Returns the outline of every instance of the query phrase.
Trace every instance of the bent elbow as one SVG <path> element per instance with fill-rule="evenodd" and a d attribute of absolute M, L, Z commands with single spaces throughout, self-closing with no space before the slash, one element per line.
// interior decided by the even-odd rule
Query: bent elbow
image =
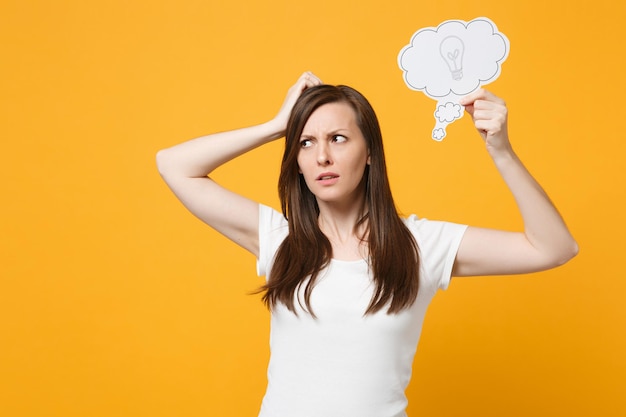
<path fill-rule="evenodd" d="M 570 245 L 570 249 L 568 261 L 578 255 L 579 251 L 579 246 L 577 242 L 573 239 Z"/>
<path fill-rule="evenodd" d="M 558 257 L 556 257 L 555 267 L 563 265 L 575 257 L 579 252 L 579 247 L 577 243 L 574 239 L 570 239 L 572 240 L 565 246 L 564 246 L 560 252 Z"/>
<path fill-rule="evenodd" d="M 157 152 L 156 157 L 156 161 L 157 169 L 160 175 L 163 176 L 167 171 L 169 157 L 168 156 L 169 154 L 168 149 L 162 149 Z"/>

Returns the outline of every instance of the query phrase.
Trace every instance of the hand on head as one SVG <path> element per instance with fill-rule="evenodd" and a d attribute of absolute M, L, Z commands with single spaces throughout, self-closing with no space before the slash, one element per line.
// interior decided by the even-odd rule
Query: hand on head
<path fill-rule="evenodd" d="M 285 129 L 292 109 L 300 95 L 308 88 L 322 84 L 322 81 L 315 75 L 312 72 L 308 71 L 301 75 L 293 86 L 289 89 L 286 97 L 275 119 L 282 126 L 283 130 Z"/>

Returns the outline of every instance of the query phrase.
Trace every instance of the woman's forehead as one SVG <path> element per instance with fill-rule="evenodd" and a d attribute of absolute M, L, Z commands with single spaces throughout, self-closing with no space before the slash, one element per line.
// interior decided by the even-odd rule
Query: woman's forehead
<path fill-rule="evenodd" d="M 303 134 L 313 133 L 317 131 L 331 131 L 343 129 L 350 130 L 358 127 L 356 121 L 356 115 L 353 109 L 348 103 L 342 102 L 335 102 L 322 105 L 315 110 L 308 119 L 303 128 Z"/>

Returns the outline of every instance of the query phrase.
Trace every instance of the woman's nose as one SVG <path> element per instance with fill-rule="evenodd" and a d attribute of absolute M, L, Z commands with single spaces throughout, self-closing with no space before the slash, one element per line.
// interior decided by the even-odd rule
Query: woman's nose
<path fill-rule="evenodd" d="M 319 165 L 327 165 L 331 163 L 330 159 L 329 154 L 326 149 L 320 149 L 317 156 L 317 161 Z"/>
<path fill-rule="evenodd" d="M 317 161 L 319 165 L 327 165 L 331 163 L 331 159 L 329 155 L 329 151 L 326 145 L 318 146 Z"/>

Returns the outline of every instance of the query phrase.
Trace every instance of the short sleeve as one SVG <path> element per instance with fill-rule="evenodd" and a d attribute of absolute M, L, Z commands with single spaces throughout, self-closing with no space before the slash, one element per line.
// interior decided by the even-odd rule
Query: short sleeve
<path fill-rule="evenodd" d="M 432 284 L 441 289 L 447 289 L 451 278 L 452 270 L 458 249 L 467 226 L 450 222 L 434 221 L 426 219 L 418 219 L 416 215 L 412 215 L 404 221 L 415 238 L 419 249 L 421 265 L 420 272 L 427 281 Z"/>
<path fill-rule="evenodd" d="M 259 256 L 256 263 L 258 276 L 266 276 L 271 267 L 276 251 L 288 233 L 288 223 L 281 213 L 267 206 L 261 204 L 259 207 Z"/>

